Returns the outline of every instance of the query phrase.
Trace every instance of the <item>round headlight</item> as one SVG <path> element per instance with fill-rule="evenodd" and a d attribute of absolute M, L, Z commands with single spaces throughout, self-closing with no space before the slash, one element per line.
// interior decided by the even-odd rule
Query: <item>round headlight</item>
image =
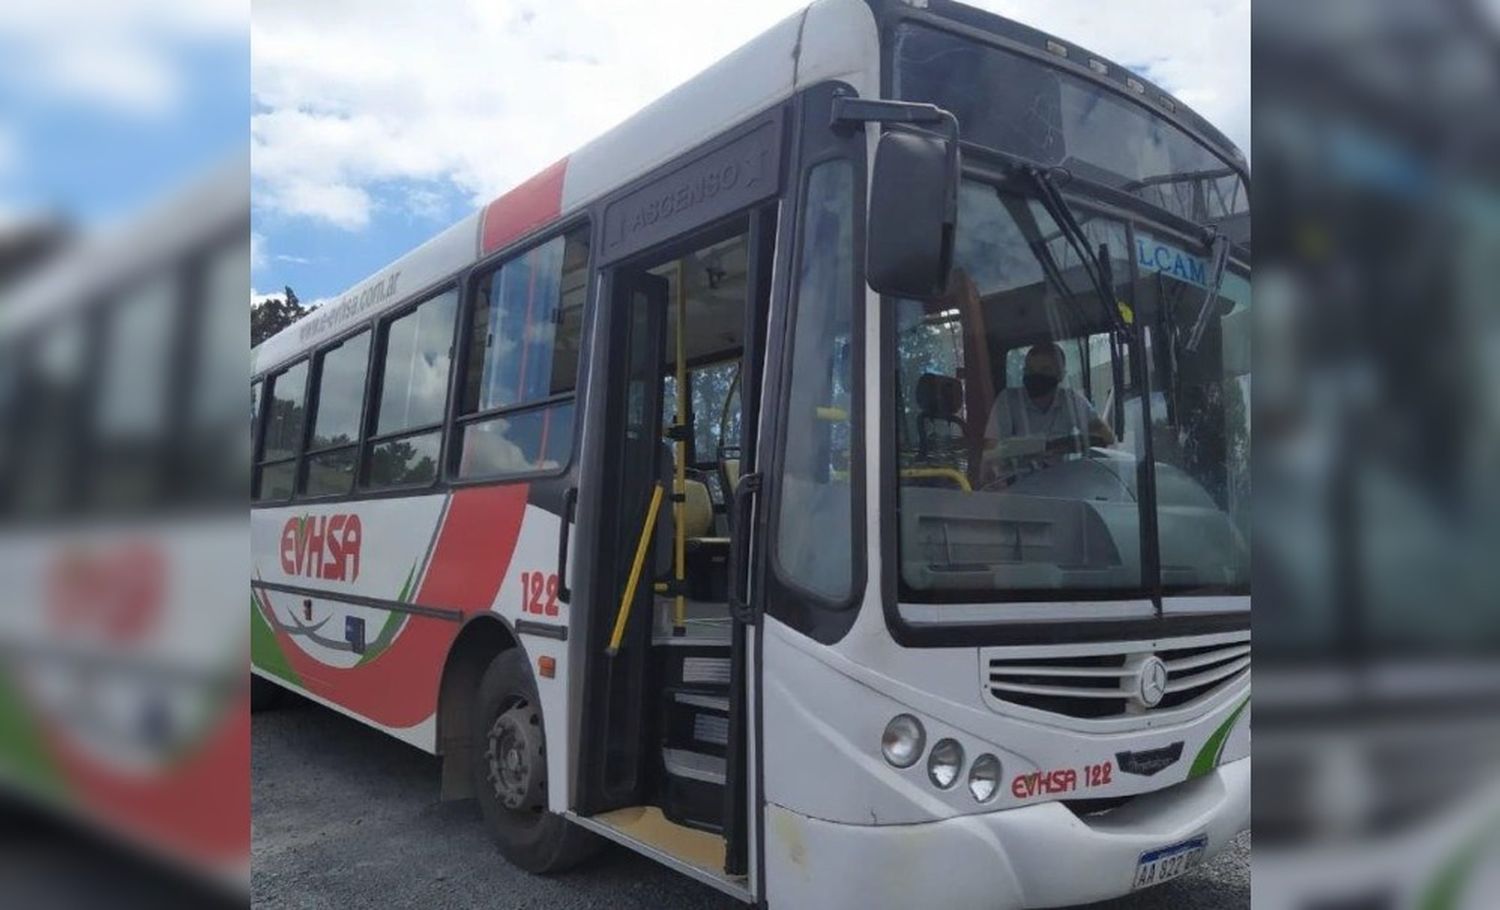
<path fill-rule="evenodd" d="M 1001 774 L 1001 764 L 996 756 L 986 753 L 978 757 L 974 762 L 969 773 L 968 784 L 971 794 L 978 802 L 985 803 L 992 799 L 998 791 Z"/>
<path fill-rule="evenodd" d="M 953 786 L 959 776 L 963 762 L 963 751 L 958 742 L 952 739 L 943 739 L 934 746 L 928 762 L 928 771 L 931 782 L 939 788 L 945 790 Z"/>
<path fill-rule="evenodd" d="M 913 716 L 906 714 L 895 716 L 889 723 L 883 733 L 881 746 L 883 755 L 890 764 L 898 768 L 908 768 L 919 760 L 925 744 L 925 732 L 919 720 Z"/>

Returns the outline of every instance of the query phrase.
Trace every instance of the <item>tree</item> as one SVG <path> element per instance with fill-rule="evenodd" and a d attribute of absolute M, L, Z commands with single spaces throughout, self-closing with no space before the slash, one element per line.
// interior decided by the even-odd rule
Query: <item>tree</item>
<path fill-rule="evenodd" d="M 281 296 L 270 296 L 252 305 L 251 336 L 251 347 L 256 346 L 306 315 L 310 310 L 303 306 L 293 290 L 288 285 Z"/>

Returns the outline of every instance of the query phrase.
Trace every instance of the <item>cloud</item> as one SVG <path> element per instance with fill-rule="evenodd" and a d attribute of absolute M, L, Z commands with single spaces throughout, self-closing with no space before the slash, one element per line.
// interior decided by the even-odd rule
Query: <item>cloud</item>
<path fill-rule="evenodd" d="M 397 0 L 304 3 L 299 0 L 257 0 L 252 21 L 252 84 L 256 110 L 251 124 L 255 203 L 262 211 L 311 219 L 354 231 L 367 225 L 374 209 L 388 204 L 419 218 L 444 214 L 453 197 L 477 206 L 556 160 L 804 5 L 803 0 L 773 0 L 749 4 L 727 0 L 662 0 L 648 7 L 569 0 L 504 7 L 479 0 L 454 2 L 434 16 L 429 5 Z M 427 194 L 451 190 L 448 201 Z"/>
<path fill-rule="evenodd" d="M 186 74 L 174 54 L 184 43 L 242 35 L 247 21 L 245 4 L 229 0 L 8 0 L 0 5 L 0 41 L 6 51 L 0 55 L 0 81 L 13 84 L 34 97 L 101 108 L 134 116 L 156 117 L 172 113 L 184 91 Z"/>
<path fill-rule="evenodd" d="M 453 199 L 478 206 L 576 148 L 804 5 L 804 0 L 659 0 L 648 6 L 575 0 L 497 5 L 486 0 L 452 0 L 435 16 L 431 5 L 400 0 L 256 0 L 251 21 L 254 110 L 251 128 L 256 209 L 358 232 L 368 226 L 375 211 L 390 208 L 414 217 L 447 220 Z M 1249 0 L 1155 0 L 1110 4 L 1089 0 L 976 0 L 980 5 L 1081 44 L 1127 65 L 1146 65 L 1150 76 L 1249 148 Z"/>
<path fill-rule="evenodd" d="M 250 293 L 250 301 L 252 308 L 261 304 L 269 300 L 280 300 L 285 298 L 285 291 L 279 292 L 262 294 L 252 287 Z"/>
<path fill-rule="evenodd" d="M 252 269 L 262 268 L 267 262 L 265 235 L 257 231 L 252 231 L 250 237 L 250 264 Z"/>

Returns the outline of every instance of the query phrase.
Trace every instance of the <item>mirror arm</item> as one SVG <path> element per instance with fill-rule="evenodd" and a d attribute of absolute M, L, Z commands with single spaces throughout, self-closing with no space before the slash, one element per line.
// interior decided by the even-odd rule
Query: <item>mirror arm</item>
<path fill-rule="evenodd" d="M 948 155 L 950 175 L 957 177 L 959 169 L 959 123 L 954 114 L 933 104 L 860 98 L 848 95 L 839 95 L 834 98 L 831 105 L 830 125 L 837 130 L 845 131 L 863 127 L 866 123 L 900 123 L 929 126 L 938 124 L 948 140 Z"/>
<path fill-rule="evenodd" d="M 939 126 L 947 139 L 947 168 L 950 181 L 956 182 L 961 176 L 959 123 L 955 115 L 943 108 L 927 103 L 882 100 L 839 94 L 831 101 L 830 126 L 837 131 L 851 131 L 868 123 L 901 123 L 925 126 Z M 951 226 L 957 223 L 957 199 L 955 195 L 948 198 L 945 211 L 947 223 Z"/>

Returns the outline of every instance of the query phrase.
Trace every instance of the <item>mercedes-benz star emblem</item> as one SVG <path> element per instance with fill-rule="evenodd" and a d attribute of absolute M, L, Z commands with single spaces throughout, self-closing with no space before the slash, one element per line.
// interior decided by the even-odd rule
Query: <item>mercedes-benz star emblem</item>
<path fill-rule="evenodd" d="M 1137 697 L 1142 704 L 1149 708 L 1157 706 L 1166 693 L 1168 676 L 1167 667 L 1161 659 L 1153 655 L 1147 658 L 1140 668 L 1137 683 Z"/>

